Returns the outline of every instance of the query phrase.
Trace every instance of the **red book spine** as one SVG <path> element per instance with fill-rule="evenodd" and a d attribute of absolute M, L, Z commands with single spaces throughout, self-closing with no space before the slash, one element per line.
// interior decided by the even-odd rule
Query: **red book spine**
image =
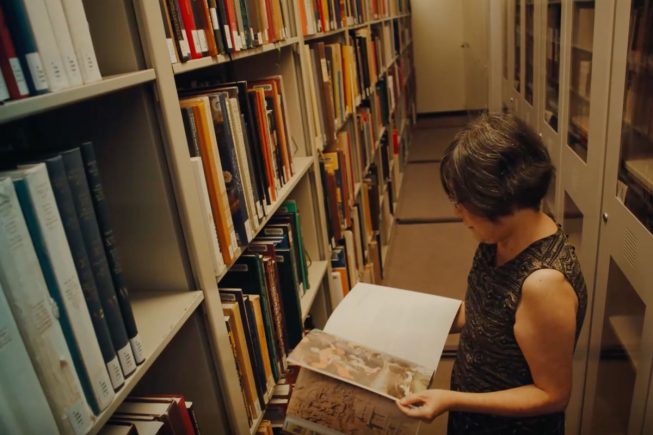
<path fill-rule="evenodd" d="M 190 0 L 178 0 L 179 7 L 184 25 L 190 50 L 191 59 L 195 59 L 203 57 L 200 49 L 196 25 L 192 8 L 191 7 Z"/>
<path fill-rule="evenodd" d="M 266 8 L 268 24 L 268 28 L 269 42 L 276 42 L 278 39 L 276 31 L 276 23 L 274 19 L 274 13 L 273 15 L 272 5 L 270 0 L 265 0 L 266 4 Z"/>
<path fill-rule="evenodd" d="M 232 42 L 233 51 L 239 51 L 243 48 L 240 43 L 240 37 L 238 33 L 238 29 L 235 8 L 233 0 L 224 0 L 225 5 L 227 14 L 227 20 L 229 28 L 228 31 L 228 36 Z"/>
<path fill-rule="evenodd" d="M 15 48 L 5 20 L 4 12 L 0 4 L 0 69 L 5 80 L 11 99 L 18 99 L 23 98 L 29 95 L 29 90 L 26 83 L 19 60 L 16 55 Z"/>

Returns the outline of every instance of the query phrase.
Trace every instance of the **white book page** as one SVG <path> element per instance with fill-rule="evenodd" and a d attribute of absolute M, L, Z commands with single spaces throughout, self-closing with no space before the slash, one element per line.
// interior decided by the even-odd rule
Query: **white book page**
<path fill-rule="evenodd" d="M 459 300 L 394 288 L 363 283 L 358 283 L 340 303 L 329 318 L 324 328 L 325 332 L 413 362 L 435 371 L 441 356 L 447 336 L 461 303 Z"/>

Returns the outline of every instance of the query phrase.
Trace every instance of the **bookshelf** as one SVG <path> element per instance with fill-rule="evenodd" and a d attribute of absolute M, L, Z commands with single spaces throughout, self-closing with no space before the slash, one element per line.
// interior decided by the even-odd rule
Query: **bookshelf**
<path fill-rule="evenodd" d="M 379 43 L 377 79 L 354 99 L 351 109 L 335 122 L 335 134 L 346 133 L 350 136 L 356 188 L 347 207 L 361 207 L 362 186 L 378 182 L 379 228 L 364 237 L 366 265 L 373 241 L 378 243 L 381 262 L 385 261 L 390 239 L 386 235 L 394 223 L 388 207 L 396 201 L 405 151 L 415 113 L 414 98 L 415 87 L 408 1 L 396 0 L 380 3 L 381 15 L 349 17 L 336 29 L 304 35 L 296 6 L 287 8 L 288 34 L 278 40 L 252 48 L 173 63 L 160 2 L 140 0 L 115 4 L 87 2 L 86 13 L 103 80 L 0 105 L 0 146 L 11 159 L 23 160 L 90 140 L 95 144 L 111 219 L 121 256 L 135 320 L 144 344 L 146 358 L 116 394 L 111 404 L 97 416 L 90 433 L 98 433 L 129 394 L 183 393 L 194 405 L 200 428 L 221 433 L 255 433 L 264 413 L 248 418 L 238 376 L 238 363 L 233 353 L 217 290 L 227 270 L 216 273 L 211 259 L 210 230 L 202 219 L 203 204 L 196 185 L 180 103 L 180 90 L 198 81 L 212 80 L 218 83 L 280 75 L 283 81 L 283 97 L 294 170 L 253 230 L 256 236 L 287 199 L 296 201 L 300 214 L 304 251 L 310 259 L 308 278 L 310 286 L 300 299 L 302 322 L 310 316 L 317 327 L 322 327 L 335 304 L 330 299 L 333 268 L 331 258 L 335 245 L 328 238 L 320 159 L 330 142 L 319 136 L 316 121 L 322 113 L 312 114 L 316 89 L 308 78 L 306 48 L 318 42 L 352 44 L 356 31 L 366 32 Z M 375 114 L 381 119 L 379 102 L 393 93 L 387 115 L 374 130 L 373 153 L 363 161 L 358 110 L 376 103 Z M 241 244 L 227 266 L 232 266 L 249 247 Z M 373 275 L 361 265 L 355 279 L 372 279 Z M 383 174 L 384 157 L 390 170 Z M 271 392 L 267 390 L 265 402 L 270 400 Z"/>
<path fill-rule="evenodd" d="M 556 168 L 556 180 L 545 200 L 545 206 L 561 224 L 576 248 L 588 289 L 588 309 L 575 352 L 572 395 L 567 411 L 566 430 L 573 433 L 646 433 L 653 430 L 653 405 L 648 398 L 653 387 L 650 307 L 652 275 L 646 259 L 653 255 L 653 201 L 650 78 L 652 1 L 648 0 L 578 0 L 560 1 L 546 0 L 535 12 L 535 52 L 541 63 L 535 62 L 535 78 L 540 77 L 540 94 L 533 95 L 538 109 L 537 122 L 527 118 L 522 109 L 516 112 L 543 136 Z M 517 35 L 518 21 L 509 16 L 509 35 Z M 521 75 L 527 73 L 522 64 Z"/>

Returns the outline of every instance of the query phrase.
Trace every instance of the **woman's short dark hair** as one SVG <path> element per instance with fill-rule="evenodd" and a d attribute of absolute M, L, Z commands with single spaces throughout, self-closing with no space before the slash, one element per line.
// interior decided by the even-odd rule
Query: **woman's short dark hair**
<path fill-rule="evenodd" d="M 455 202 L 464 205 L 470 212 L 494 221 L 519 209 L 529 208 L 538 210 L 542 199 L 547 192 L 554 170 L 547 150 L 539 137 L 526 123 L 511 115 L 483 115 L 459 132 L 446 150 L 440 166 L 441 182 L 448 196 Z"/>

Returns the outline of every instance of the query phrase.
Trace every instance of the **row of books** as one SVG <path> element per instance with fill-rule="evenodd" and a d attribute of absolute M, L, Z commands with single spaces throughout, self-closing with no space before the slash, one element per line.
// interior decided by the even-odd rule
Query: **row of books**
<path fill-rule="evenodd" d="M 288 0 L 160 0 L 167 43 L 171 62 L 175 63 L 210 56 L 233 53 L 280 41 L 289 38 L 294 34 L 292 11 L 288 8 L 293 4 Z"/>
<path fill-rule="evenodd" d="M 409 7 L 409 2 L 405 0 L 299 0 L 298 5 L 301 27 L 303 35 L 311 35 L 316 33 L 327 32 L 358 24 L 362 24 L 373 20 L 390 17 L 406 13 Z"/>
<path fill-rule="evenodd" d="M 246 409 L 250 424 L 260 416 L 269 400 L 270 391 L 283 376 L 287 368 L 286 356 L 302 338 L 304 329 L 301 308 L 301 299 L 310 284 L 307 280 L 307 259 L 304 252 L 299 214 L 295 201 L 287 201 L 278 211 L 219 282 L 219 291 L 226 323 L 237 365 Z"/>
<path fill-rule="evenodd" d="M 128 396 L 98 433 L 101 435 L 200 435 L 200 430 L 194 410 L 194 403 L 188 400 L 181 394 L 157 394 L 159 395 L 136 396 Z"/>
<path fill-rule="evenodd" d="M 108 213 L 93 144 L 88 142 L 77 148 L 64 151 L 36 163 L 21 165 L 16 170 L 0 172 L 0 303 L 3 337 L 1 349 L 3 390 L 11 400 L 0 406 L 1 421 L 7 422 L 10 433 L 53 433 L 57 429 L 64 434 L 85 433 L 91 428 L 95 417 L 111 403 L 117 391 L 146 357 L 133 314 Z"/>
<path fill-rule="evenodd" d="M 362 100 L 370 96 L 377 87 L 380 73 L 389 62 L 385 63 L 383 53 L 388 51 L 382 47 L 391 48 L 389 43 L 382 43 L 380 38 L 372 38 L 367 29 L 358 29 L 353 40 L 353 45 L 336 43 L 328 44 L 318 42 L 305 49 L 310 60 L 307 70 L 310 80 L 314 87 L 314 97 L 311 101 L 313 115 L 318 137 L 322 138 L 324 143 L 329 144 L 337 140 L 339 127 L 343 125 L 354 112 Z"/>
<path fill-rule="evenodd" d="M 194 82 L 193 86 L 181 90 L 181 108 L 199 195 L 205 205 L 203 217 L 212 239 L 211 247 L 216 276 L 222 275 L 226 266 L 232 263 L 239 247 L 243 247 L 250 243 L 261 223 L 270 212 L 271 205 L 277 200 L 281 188 L 288 183 L 295 173 L 281 77 L 275 76 L 255 81 L 215 84 L 207 82 Z"/>
<path fill-rule="evenodd" d="M 0 71 L 0 101 L 14 100 L 102 80 L 82 0 L 3 0 L 0 4 Z"/>

